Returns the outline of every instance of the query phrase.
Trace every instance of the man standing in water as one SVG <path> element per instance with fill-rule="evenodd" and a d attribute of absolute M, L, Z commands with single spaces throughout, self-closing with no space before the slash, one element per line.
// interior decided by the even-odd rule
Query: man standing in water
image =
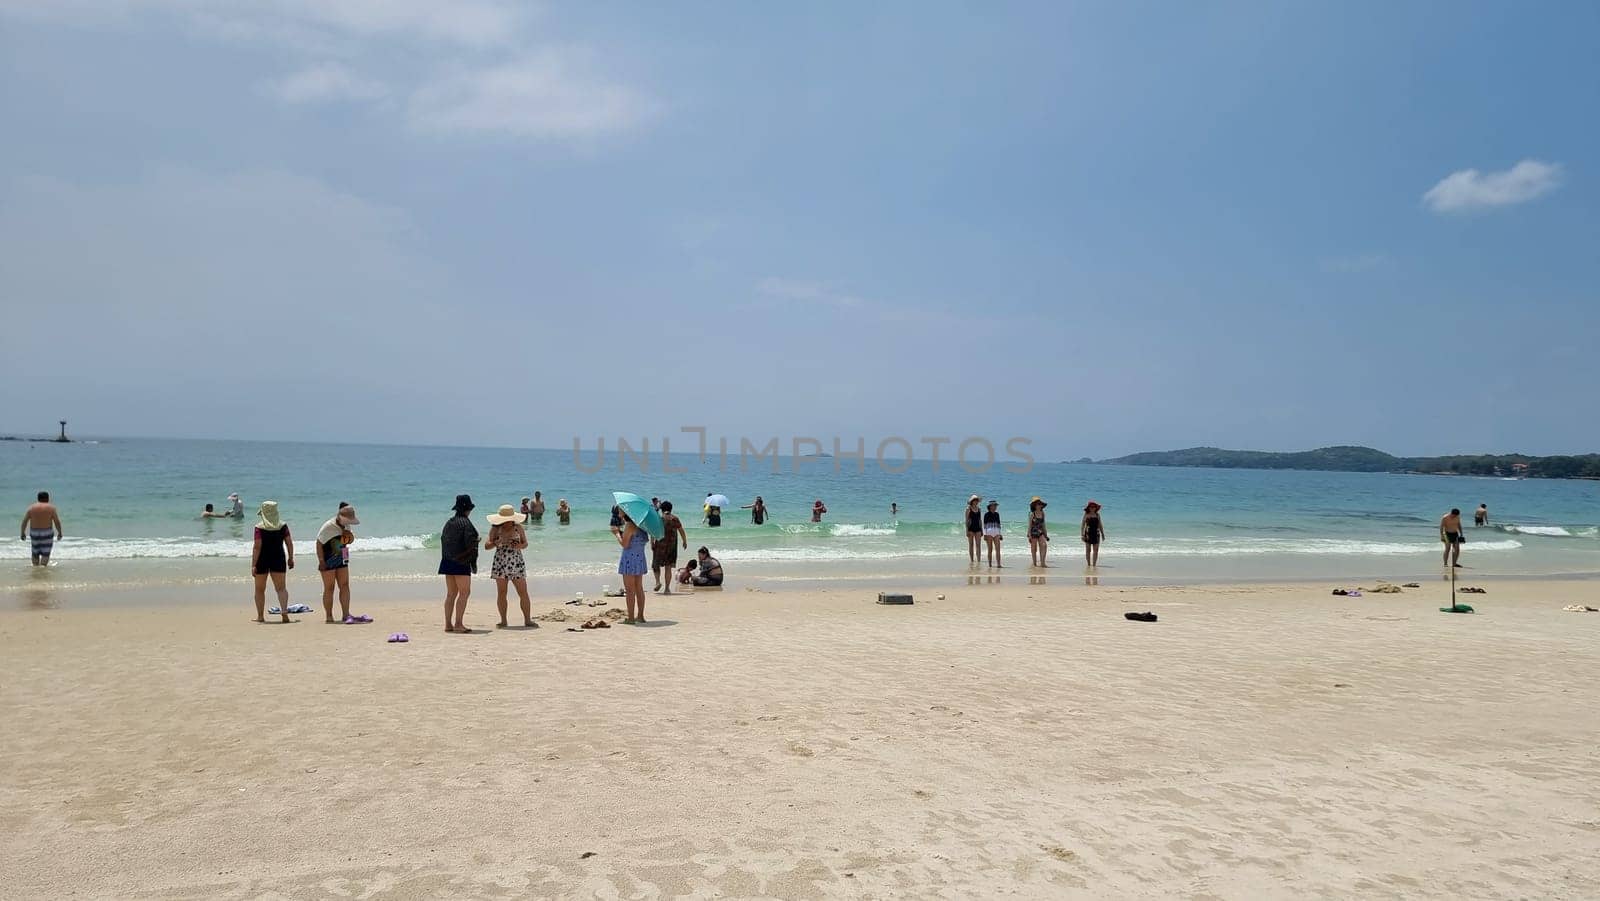
<path fill-rule="evenodd" d="M 533 523 L 541 523 L 546 507 L 545 502 L 542 500 L 541 491 L 534 490 L 533 497 L 528 511 L 529 517 L 529 521 Z"/>
<path fill-rule="evenodd" d="M 47 566 L 55 541 L 64 536 L 57 508 L 51 503 L 49 493 L 41 490 L 36 496 L 38 501 L 27 509 L 21 523 L 21 539 L 31 541 L 31 558 L 33 566 Z"/>
<path fill-rule="evenodd" d="M 1460 545 L 1465 541 L 1459 508 L 1452 508 L 1449 513 L 1442 517 L 1440 523 L 1440 532 L 1441 540 L 1444 544 L 1443 562 L 1447 566 L 1459 567 Z"/>
<path fill-rule="evenodd" d="M 1474 514 L 1475 526 L 1482 527 L 1488 525 L 1488 512 L 1486 503 L 1481 503 Z"/>

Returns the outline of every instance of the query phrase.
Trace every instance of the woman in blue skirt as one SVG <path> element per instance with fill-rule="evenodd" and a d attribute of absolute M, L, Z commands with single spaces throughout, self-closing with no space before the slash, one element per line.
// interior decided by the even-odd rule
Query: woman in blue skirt
<path fill-rule="evenodd" d="M 619 562 L 618 572 L 622 577 L 626 598 L 626 617 L 624 622 L 630 624 L 645 623 L 643 577 L 650 569 L 645 552 L 648 536 L 626 513 L 619 511 L 623 527 L 615 533 L 623 550 Z"/>

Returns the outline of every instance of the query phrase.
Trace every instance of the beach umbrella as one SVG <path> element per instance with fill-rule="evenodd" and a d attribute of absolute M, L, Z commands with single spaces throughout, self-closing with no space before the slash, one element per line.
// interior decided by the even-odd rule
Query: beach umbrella
<path fill-rule="evenodd" d="M 705 505 L 723 508 L 732 507 L 731 502 L 727 496 L 722 494 L 714 494 L 707 497 L 704 502 Z"/>
<path fill-rule="evenodd" d="M 614 503 L 626 513 L 633 522 L 646 531 L 654 539 L 662 539 L 666 533 L 665 527 L 658 511 L 650 504 L 649 500 L 631 493 L 613 491 Z"/>

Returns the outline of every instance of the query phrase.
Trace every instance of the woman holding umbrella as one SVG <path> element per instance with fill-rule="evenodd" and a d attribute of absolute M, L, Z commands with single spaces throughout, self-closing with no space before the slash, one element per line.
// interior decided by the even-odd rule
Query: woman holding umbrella
<path fill-rule="evenodd" d="M 645 597 L 642 586 L 643 577 L 649 569 L 645 554 L 648 534 L 638 526 L 626 512 L 621 512 L 623 525 L 617 536 L 622 552 L 619 562 L 618 572 L 622 577 L 626 598 L 626 624 L 645 623 L 644 612 Z"/>
<path fill-rule="evenodd" d="M 643 576 L 651 570 L 645 551 L 649 539 L 660 539 L 666 536 L 664 525 L 659 511 L 652 507 L 648 500 L 633 494 L 622 492 L 612 492 L 622 521 L 622 527 L 615 533 L 622 551 L 617 572 L 622 576 L 626 600 L 626 624 L 646 623 L 644 615 L 645 596 L 643 589 Z"/>
<path fill-rule="evenodd" d="M 731 504 L 728 498 L 721 494 L 707 494 L 704 506 L 704 521 L 708 527 L 720 527 L 722 508 Z"/>

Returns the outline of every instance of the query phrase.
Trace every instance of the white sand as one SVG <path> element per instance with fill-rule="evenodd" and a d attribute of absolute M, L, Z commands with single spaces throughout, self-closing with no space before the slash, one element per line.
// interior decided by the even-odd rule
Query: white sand
<path fill-rule="evenodd" d="M 445 636 L 434 605 L 366 603 L 374 625 L 252 625 L 244 595 L 207 607 L 0 612 L 0 896 L 17 897 L 283 898 L 908 896 L 1600 898 L 1600 759 L 1596 756 L 1600 615 L 1561 612 L 1563 603 L 1598 601 L 1600 585 L 1493 582 L 1473 617 L 1438 614 L 1440 588 L 1343 600 L 1323 586 L 1151 589 L 979 585 L 920 592 L 914 608 L 874 606 L 870 590 L 772 594 L 737 590 L 650 602 L 657 626 L 572 634 L 561 628 Z M 493 622 L 484 580 L 467 619 L 481 628 Z M 1159 612 L 1158 625 L 1124 622 L 1131 609 Z M 409 646 L 384 643 L 398 629 L 412 634 Z"/>

